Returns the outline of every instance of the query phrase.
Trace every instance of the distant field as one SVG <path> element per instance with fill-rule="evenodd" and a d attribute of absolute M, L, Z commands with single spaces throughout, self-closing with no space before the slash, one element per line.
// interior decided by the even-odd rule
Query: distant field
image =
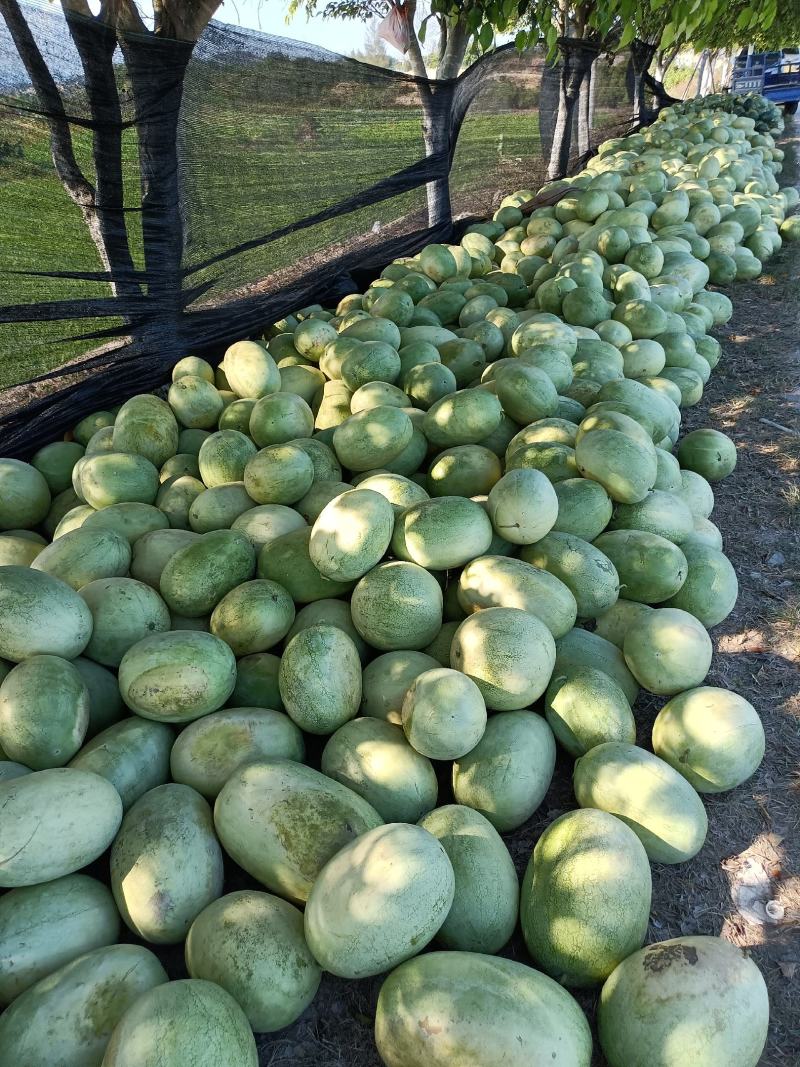
<path fill-rule="evenodd" d="M 270 114 L 240 122 L 234 114 L 202 129 L 202 135 L 187 141 L 191 263 L 328 207 L 419 159 L 424 150 L 418 118 L 406 110 L 357 115 L 340 108 L 286 116 Z M 18 303 L 105 294 L 107 287 L 97 283 L 12 274 L 12 270 L 99 270 L 101 265 L 79 212 L 54 175 L 46 133 L 35 119 L 17 118 L 4 122 L 0 139 L 0 265 L 5 303 Z M 488 210 L 500 194 L 541 179 L 538 111 L 469 114 L 459 140 L 450 181 L 455 208 Z M 424 189 L 417 189 L 335 218 L 238 256 L 192 278 L 218 277 L 215 292 L 220 294 L 245 282 L 261 279 L 299 259 L 420 210 L 424 205 Z M 63 341 L 64 337 L 93 328 L 92 324 L 61 322 L 0 326 L 0 388 L 23 381 L 84 352 L 92 343 Z M 135 207 L 139 193 L 135 136 L 128 130 L 125 151 L 126 206 Z M 75 130 L 76 152 L 91 178 L 90 133 Z M 133 213 L 128 227 L 135 257 L 142 255 L 138 221 Z M 112 324 L 106 319 L 93 325 L 100 328 Z"/>

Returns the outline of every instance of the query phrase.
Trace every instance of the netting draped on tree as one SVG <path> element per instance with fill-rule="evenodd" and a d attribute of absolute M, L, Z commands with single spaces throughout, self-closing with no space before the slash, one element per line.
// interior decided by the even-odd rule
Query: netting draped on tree
<path fill-rule="evenodd" d="M 43 6 L 2 0 L 0 27 L 0 216 L 3 220 L 0 242 L 0 388 L 0 453 L 21 454 L 74 423 L 81 413 L 161 383 L 176 360 L 190 351 L 217 356 L 235 338 L 260 335 L 266 324 L 311 301 L 344 293 L 398 255 L 413 254 L 427 241 L 451 239 L 459 219 L 489 212 L 513 188 L 541 186 L 554 155 L 562 65 L 548 63 L 539 49 L 520 54 L 511 45 L 486 54 L 454 81 L 430 81 L 349 59 L 313 46 L 212 22 L 194 45 L 132 31 L 120 36 L 98 22 Z M 561 152 L 562 171 L 603 139 L 629 129 L 633 105 L 628 53 L 613 59 L 594 56 L 582 96 L 571 113 L 571 148 Z M 21 52 L 25 28 L 31 37 Z"/>

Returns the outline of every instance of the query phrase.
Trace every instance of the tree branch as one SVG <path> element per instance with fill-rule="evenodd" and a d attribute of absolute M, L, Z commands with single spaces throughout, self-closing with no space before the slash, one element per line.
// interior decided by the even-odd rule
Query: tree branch
<path fill-rule="evenodd" d="M 409 21 L 411 29 L 408 55 L 410 62 L 413 74 L 421 78 L 427 78 L 428 74 L 422 53 L 414 24 L 414 19 L 416 11 L 416 0 L 410 0 L 407 4 L 407 17 Z"/>
<path fill-rule="evenodd" d="M 441 79 L 449 79 L 457 76 L 463 61 L 469 39 L 469 30 L 460 16 L 457 21 L 448 28 L 448 36 L 445 51 L 438 74 Z"/>
<path fill-rule="evenodd" d="M 87 0 L 61 0 L 61 6 L 65 13 L 68 11 L 88 19 L 92 19 L 94 17 L 88 4 Z"/>
<path fill-rule="evenodd" d="M 437 16 L 437 20 L 439 27 L 440 36 L 439 40 L 437 69 L 441 69 L 446 49 L 448 37 L 448 28 L 447 19 L 442 16 Z"/>
<path fill-rule="evenodd" d="M 580 4 L 576 7 L 574 15 L 575 31 L 575 36 L 579 38 L 583 37 L 589 12 L 587 10 L 586 5 Z"/>
<path fill-rule="evenodd" d="M 106 18 L 109 23 L 116 26 L 123 32 L 144 34 L 149 32 L 139 13 L 135 0 L 107 0 L 106 9 Z"/>
<path fill-rule="evenodd" d="M 189 42 L 196 42 L 220 5 L 221 0 L 194 0 L 190 3 L 185 0 L 156 0 L 154 7 L 158 15 L 155 31 L 157 35 Z"/>

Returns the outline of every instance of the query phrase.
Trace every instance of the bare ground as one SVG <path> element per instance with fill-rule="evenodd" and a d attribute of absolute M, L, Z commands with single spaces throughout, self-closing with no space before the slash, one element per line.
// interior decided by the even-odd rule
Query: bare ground
<path fill-rule="evenodd" d="M 725 536 L 725 550 L 739 574 L 740 594 L 734 613 L 712 633 L 716 652 L 708 683 L 736 690 L 751 701 L 764 719 L 768 754 L 755 777 L 735 791 L 706 799 L 710 825 L 707 843 L 695 860 L 678 866 L 653 865 L 654 893 L 648 941 L 688 934 L 720 934 L 748 950 L 763 971 L 771 996 L 771 1027 L 760 1067 L 789 1067 L 800 1062 L 800 732 L 800 258 L 796 245 L 783 248 L 757 282 L 737 284 L 731 291 L 735 316 L 719 334 L 725 353 L 700 403 L 685 414 L 686 430 L 709 424 L 730 434 L 738 448 L 736 472 L 715 488 L 716 506 L 712 517 Z M 381 978 L 349 983 L 326 975 L 316 1000 L 296 1024 L 283 1032 L 258 1038 L 261 1067 L 380 1067 L 372 1036 L 374 1009 Z M 573 807 L 568 760 L 560 759 L 551 791 L 534 819 L 506 839 L 521 875 L 540 832 L 561 812 Z M 787 129 L 783 184 L 800 181 L 800 123 Z M 652 697 L 636 706 L 640 744 L 646 745 L 660 702 Z M 517 934 L 503 955 L 530 962 Z M 578 997 L 590 1018 L 594 1018 L 595 994 Z M 443 780 L 440 803 L 449 801 L 447 782 Z M 597 1067 L 605 1062 L 598 1050 Z"/>
<path fill-rule="evenodd" d="M 767 754 L 757 776 L 734 792 L 707 799 L 709 834 L 706 846 L 691 864 L 654 870 L 652 934 L 660 938 L 689 933 L 718 933 L 749 951 L 764 973 L 771 999 L 771 1028 L 761 1065 L 787 1067 L 800 1061 L 800 725 L 800 249 L 796 245 L 784 247 L 756 282 L 736 285 L 729 293 L 735 305 L 733 318 L 720 333 L 724 356 L 700 404 L 685 414 L 686 430 L 709 424 L 727 432 L 737 444 L 738 462 L 735 473 L 715 488 L 716 505 L 712 517 L 724 534 L 725 549 L 737 572 L 741 592 L 734 612 L 714 632 L 715 656 L 708 683 L 732 689 L 746 696 L 762 715 L 767 739 Z M 788 131 L 782 182 L 798 184 L 800 177 L 800 126 L 796 120 Z"/>

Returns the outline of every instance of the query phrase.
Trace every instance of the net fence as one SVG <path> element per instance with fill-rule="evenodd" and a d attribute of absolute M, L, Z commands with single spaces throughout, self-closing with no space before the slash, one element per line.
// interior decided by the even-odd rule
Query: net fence
<path fill-rule="evenodd" d="M 186 352 L 218 353 L 235 338 L 259 335 L 266 324 L 313 300 L 333 299 L 400 254 L 412 254 L 430 240 L 450 240 L 460 221 L 492 212 L 504 195 L 518 188 L 537 188 L 547 179 L 562 70 L 536 49 L 521 54 L 510 45 L 483 56 L 454 81 L 428 81 L 279 37 L 211 22 L 195 46 L 133 32 L 121 37 L 98 23 L 47 5 L 1 0 L 0 39 L 0 453 L 17 454 L 70 425 L 93 405 L 118 403 L 133 390 L 156 386 Z M 603 140 L 630 129 L 634 90 L 629 54 L 597 58 L 573 120 L 570 167 Z"/>

